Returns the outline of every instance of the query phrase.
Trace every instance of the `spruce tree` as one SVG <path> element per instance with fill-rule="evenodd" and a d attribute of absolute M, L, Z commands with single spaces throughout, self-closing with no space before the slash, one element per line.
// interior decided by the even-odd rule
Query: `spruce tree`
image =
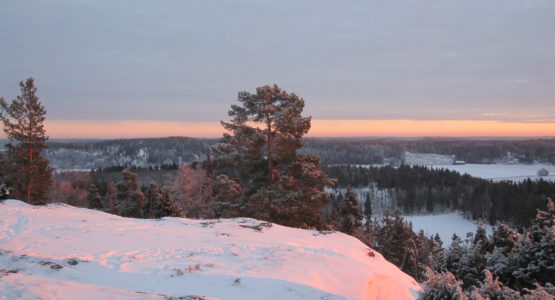
<path fill-rule="evenodd" d="M 118 214 L 125 217 L 133 217 L 138 218 L 142 217 L 142 211 L 144 204 L 144 195 L 138 186 L 137 179 L 137 175 L 132 172 L 128 169 L 124 169 L 122 172 L 123 179 L 116 184 L 117 190 L 115 208 Z"/>
<path fill-rule="evenodd" d="M 439 273 L 435 272 L 428 268 L 426 273 L 427 275 L 427 280 L 422 285 L 422 290 L 418 296 L 418 300 L 464 300 L 468 299 L 461 286 L 462 282 L 458 281 L 454 275 L 448 271 L 443 271 Z"/>
<path fill-rule="evenodd" d="M 480 300 L 484 299 L 497 300 L 516 300 L 521 299 L 520 293 L 509 288 L 503 285 L 499 278 L 495 278 L 489 270 L 484 269 L 485 278 L 481 285 L 472 291 L 470 299 L 473 300 Z"/>
<path fill-rule="evenodd" d="M 342 220 L 341 225 L 341 231 L 348 234 L 351 234 L 362 225 L 362 220 L 363 216 L 361 212 L 357 194 L 355 193 L 353 189 L 349 186 L 345 195 L 345 199 L 341 209 L 341 216 Z"/>
<path fill-rule="evenodd" d="M 95 209 L 100 210 L 103 208 L 101 196 L 97 187 L 95 184 L 90 184 L 88 190 L 87 201 L 88 199 L 88 207 L 92 209 Z"/>
<path fill-rule="evenodd" d="M 182 214 L 178 207 L 170 200 L 170 193 L 168 189 L 164 188 L 159 188 L 157 182 L 151 181 L 145 195 L 145 205 L 143 209 L 143 217 L 148 218 L 156 218 L 156 219 L 164 217 L 181 217 Z"/>
<path fill-rule="evenodd" d="M 33 78 L 29 78 L 24 82 L 20 82 L 21 94 L 9 104 L 4 99 L 0 97 L 0 114 L 8 142 L 6 146 L 7 150 L 7 165 L 5 169 L 6 181 L 13 189 L 13 197 L 34 204 L 42 204 L 47 202 L 46 194 L 52 184 L 52 170 L 49 166 L 48 161 L 43 155 L 43 151 L 47 148 L 46 143 L 48 139 L 43 125 L 45 118 L 46 110 L 37 97 Z"/>
<path fill-rule="evenodd" d="M 515 281 L 514 285 L 516 289 L 527 288 L 531 288 L 536 284 L 545 285 L 548 283 L 553 283 L 553 276 L 555 273 L 555 206 L 549 197 L 546 211 L 538 210 L 536 217 L 532 225 L 525 234 L 523 234 L 519 240 L 516 250 L 512 257 L 511 266 L 515 267 L 512 273 Z"/>
<path fill-rule="evenodd" d="M 372 204 L 370 195 L 370 191 L 366 196 L 366 198 L 364 204 L 364 213 L 366 220 L 367 225 L 370 221 L 371 220 L 373 211 L 372 210 Z"/>

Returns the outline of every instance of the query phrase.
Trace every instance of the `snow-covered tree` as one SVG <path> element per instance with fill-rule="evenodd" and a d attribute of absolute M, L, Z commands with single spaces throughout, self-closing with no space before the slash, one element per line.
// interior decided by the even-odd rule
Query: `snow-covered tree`
<path fill-rule="evenodd" d="M 493 246 L 499 249 L 506 255 L 512 254 L 518 241 L 520 235 L 517 230 L 512 228 L 506 224 L 498 222 L 498 223 L 493 232 L 492 239 Z"/>
<path fill-rule="evenodd" d="M 528 294 L 523 295 L 523 300 L 551 300 L 555 299 L 555 288 L 552 283 L 547 283 L 545 287 L 539 285 L 540 284 L 534 284 L 535 288 L 533 289 L 526 289 L 525 287 L 524 291 Z"/>
<path fill-rule="evenodd" d="M 440 272 L 435 272 L 428 268 L 426 273 L 427 275 L 427 280 L 422 285 L 423 290 L 418 297 L 419 300 L 466 300 L 467 298 L 462 288 L 462 282 L 458 281 L 454 275 L 448 271 Z"/>
<path fill-rule="evenodd" d="M 469 299 L 476 300 L 488 299 L 493 300 L 516 300 L 520 299 L 520 293 L 516 291 L 504 286 L 502 282 L 498 278 L 494 278 L 491 272 L 487 269 L 484 269 L 485 278 L 481 285 L 473 290 Z"/>
<path fill-rule="evenodd" d="M 555 272 L 555 207 L 552 200 L 548 198 L 546 211 L 538 210 L 536 218 L 526 234 L 521 237 L 510 264 L 514 267 L 512 274 L 514 278 L 516 288 L 531 288 L 536 283 L 543 285 L 553 282 L 553 276 Z"/>

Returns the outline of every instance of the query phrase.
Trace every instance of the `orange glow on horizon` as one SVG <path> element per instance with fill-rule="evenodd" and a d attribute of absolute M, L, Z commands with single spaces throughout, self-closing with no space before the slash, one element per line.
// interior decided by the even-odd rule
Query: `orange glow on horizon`
<path fill-rule="evenodd" d="M 555 123 L 541 123 L 507 122 L 475 120 L 312 120 L 312 127 L 307 136 L 314 137 L 420 137 L 424 136 L 437 137 L 542 137 L 555 136 Z M 45 127 L 50 138 L 133 138 L 178 136 L 201 137 L 221 137 L 224 131 L 219 122 L 179 122 L 134 120 L 130 121 L 98 121 L 62 120 L 46 120 Z"/>

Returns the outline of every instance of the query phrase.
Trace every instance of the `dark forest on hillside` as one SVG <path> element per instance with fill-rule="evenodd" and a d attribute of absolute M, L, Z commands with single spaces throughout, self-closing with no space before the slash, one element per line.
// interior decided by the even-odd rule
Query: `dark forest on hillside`
<path fill-rule="evenodd" d="M 461 174 L 457 172 L 444 169 L 431 169 L 419 166 L 383 167 L 328 166 L 324 169 L 328 175 L 338 179 L 338 186 L 366 187 L 376 183 L 378 189 L 391 189 L 397 207 L 407 214 L 436 213 L 440 212 L 458 210 L 462 211 L 467 218 L 476 220 L 481 219 L 491 224 L 500 221 L 522 226 L 528 225 L 535 215 L 537 209 L 545 209 L 545 197 L 555 198 L 555 182 L 542 180 L 534 181 L 529 179 L 519 183 L 507 181 L 494 182 Z"/>

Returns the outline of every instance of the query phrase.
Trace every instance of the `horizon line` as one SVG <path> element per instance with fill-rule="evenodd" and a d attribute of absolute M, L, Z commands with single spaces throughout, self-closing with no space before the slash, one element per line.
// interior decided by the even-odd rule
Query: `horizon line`
<path fill-rule="evenodd" d="M 519 122 L 511 122 L 491 120 L 326 120 L 312 119 L 311 128 L 304 137 L 319 138 L 376 138 L 385 139 L 390 138 L 401 139 L 430 138 L 477 138 L 481 139 L 494 138 L 531 138 L 538 139 L 555 137 L 555 123 Z M 219 138 L 226 132 L 219 122 L 158 121 L 154 120 L 45 120 L 46 134 L 52 139 L 118 139 L 141 138 L 155 138 L 177 136 L 196 138 Z M 5 134 L 1 131 L 0 138 L 5 138 Z"/>

